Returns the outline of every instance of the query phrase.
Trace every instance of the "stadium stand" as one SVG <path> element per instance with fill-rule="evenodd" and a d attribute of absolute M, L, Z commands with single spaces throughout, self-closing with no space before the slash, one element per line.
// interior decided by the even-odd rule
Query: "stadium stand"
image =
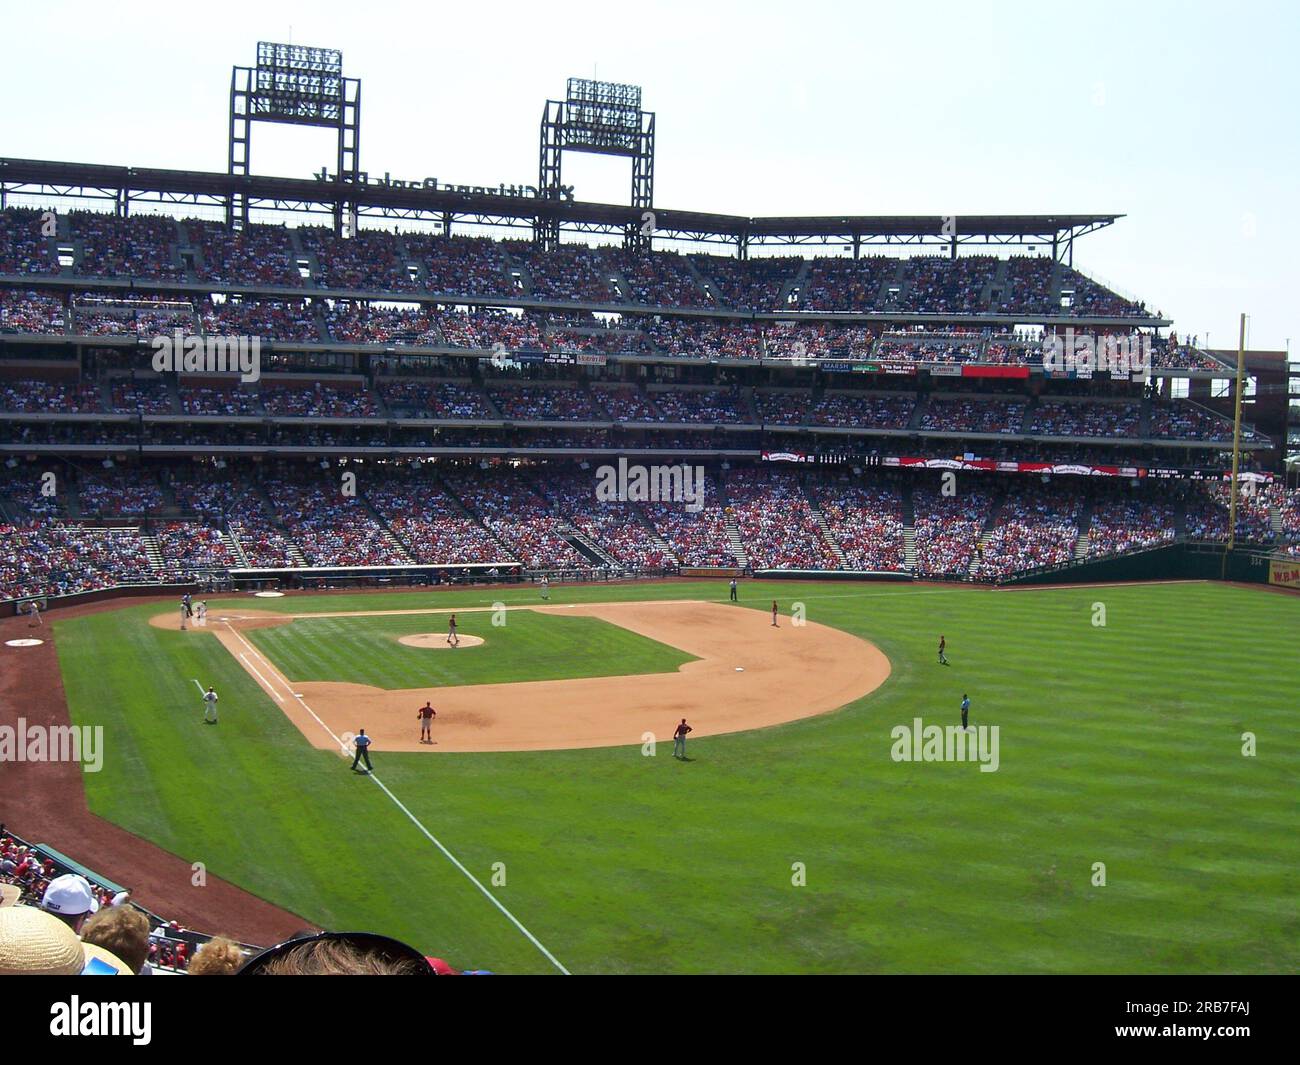
<path fill-rule="evenodd" d="M 55 219 L 25 206 L 0 210 L 0 346 L 21 358 L 0 367 L 0 444 L 11 462 L 0 496 L 10 547 L 3 578 L 6 595 L 61 594 L 249 570 L 480 566 L 579 571 L 715 568 L 860 570 L 997 581 L 1035 570 L 1188 540 L 1221 543 L 1228 534 L 1222 482 L 1180 478 L 1216 476 L 1229 465 L 1232 423 L 1159 380 L 1044 376 L 1044 336 L 1080 316 L 1109 320 L 1100 332 L 1148 344 L 1161 374 L 1225 376 L 1229 368 L 1191 339 L 1153 329 L 1147 308 L 1047 256 L 725 256 L 567 243 L 551 250 L 516 240 L 365 229 L 352 236 L 306 227 L 73 211 Z M 669 502 L 598 501 L 590 490 L 591 469 L 621 453 L 708 467 L 706 502 L 698 513 Z M 154 373 L 146 342 L 175 331 L 262 340 L 259 381 L 209 371 Z M 901 465 L 967 462 L 1106 472 L 1105 483 L 991 474 L 949 499 L 921 474 L 844 473 L 849 463 Z M 1238 540 L 1293 552 L 1300 538 L 1293 494 L 1269 482 L 1239 505 Z M 33 469 L 68 464 L 56 507 L 30 493 Z M 1248 424 L 1241 468 L 1254 472 L 1273 443 Z M 357 498 L 340 496 L 336 475 L 345 459 L 366 475 Z M 1120 486 L 1150 470 L 1167 479 L 1175 466 L 1173 486 L 1139 493 Z M 806 463 L 831 451 L 838 467 L 787 468 L 763 455 Z M 837 311 L 876 315 L 872 321 L 835 318 Z"/>

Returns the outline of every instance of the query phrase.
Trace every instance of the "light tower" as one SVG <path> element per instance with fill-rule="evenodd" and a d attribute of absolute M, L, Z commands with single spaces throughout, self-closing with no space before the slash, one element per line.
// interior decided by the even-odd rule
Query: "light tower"
<path fill-rule="evenodd" d="M 547 100 L 540 128 L 538 196 L 544 201 L 559 203 L 563 154 L 566 150 L 627 157 L 632 160 L 631 206 L 640 209 L 636 220 L 625 225 L 625 247 L 648 251 L 654 221 L 642 217 L 652 208 L 653 198 L 655 114 L 641 109 L 641 90 L 639 86 L 570 77 L 567 84 L 565 101 Z M 547 214 L 543 206 L 535 226 L 535 239 L 547 250 L 559 243 L 559 217 Z"/>

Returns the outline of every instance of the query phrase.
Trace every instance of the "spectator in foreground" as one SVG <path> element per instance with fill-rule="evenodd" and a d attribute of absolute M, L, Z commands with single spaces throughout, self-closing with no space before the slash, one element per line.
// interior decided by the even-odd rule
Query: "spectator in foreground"
<path fill-rule="evenodd" d="M 150 929 L 148 920 L 143 913 L 129 906 L 114 906 L 98 911 L 87 918 L 81 929 L 81 942 L 99 946 L 116 956 L 136 975 L 149 975 L 151 971 L 148 966 Z"/>
<path fill-rule="evenodd" d="M 187 969 L 188 975 L 233 975 L 237 973 L 245 960 L 243 952 L 235 942 L 223 936 L 216 936 L 199 948 Z"/>
<path fill-rule="evenodd" d="M 131 975 L 129 968 L 113 954 L 98 945 L 81 942 L 68 924 L 55 915 L 33 906 L 14 905 L 0 907 L 0 975 Z"/>
<path fill-rule="evenodd" d="M 52 879 L 42 897 L 41 908 L 66 923 L 75 933 L 79 933 L 87 918 L 98 911 L 99 906 L 90 883 L 85 877 L 69 873 Z"/>
<path fill-rule="evenodd" d="M 323 932 L 312 936 L 293 939 L 272 947 L 249 959 L 238 972 L 242 975 L 435 975 L 435 971 L 417 950 L 389 937 L 370 933 L 339 933 Z"/>

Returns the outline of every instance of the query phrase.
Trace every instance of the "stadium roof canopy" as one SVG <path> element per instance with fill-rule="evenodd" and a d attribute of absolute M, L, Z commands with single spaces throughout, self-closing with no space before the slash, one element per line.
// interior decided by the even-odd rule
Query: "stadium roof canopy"
<path fill-rule="evenodd" d="M 963 246 L 1049 245 L 1057 258 L 1070 261 L 1074 239 L 1113 224 L 1122 214 L 855 216 L 745 216 L 654 208 L 652 221 L 639 207 L 539 198 L 532 186 L 450 186 L 429 179 L 405 181 L 362 175 L 363 182 L 338 181 L 333 175 L 291 178 L 7 158 L 0 158 L 0 207 L 13 195 L 110 201 L 114 212 L 127 215 L 135 204 L 226 209 L 240 197 L 250 210 L 335 215 L 341 203 L 361 219 L 440 221 L 447 232 L 464 225 L 530 228 L 545 220 L 558 220 L 562 232 L 617 237 L 649 223 L 656 239 L 730 245 L 742 257 L 754 246 L 838 245 L 857 254 L 863 246 L 898 244 L 946 249 L 953 255 Z"/>

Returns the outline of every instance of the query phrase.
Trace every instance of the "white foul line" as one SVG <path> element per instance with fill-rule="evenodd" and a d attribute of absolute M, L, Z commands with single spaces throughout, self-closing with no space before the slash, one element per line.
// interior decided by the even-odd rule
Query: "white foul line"
<path fill-rule="evenodd" d="M 445 845 L 428 830 L 372 771 L 367 774 L 428 840 L 433 843 L 452 864 L 469 879 L 488 900 L 563 974 L 571 975 L 569 971 L 448 849 Z M 346 751 L 347 745 L 306 703 L 300 695 L 291 691 L 285 677 L 279 680 L 304 709 L 334 740 L 341 750 Z M 239 632 L 226 622 L 227 629 L 267 665 L 272 676 L 276 676 L 276 672 L 269 661 Z"/>
<path fill-rule="evenodd" d="M 371 778 L 411 821 L 479 890 L 563 975 L 571 975 L 561 962 L 454 856 L 403 804 L 372 771 Z"/>
<path fill-rule="evenodd" d="M 272 696 L 283 704 L 284 700 L 271 684 L 262 675 L 248 659 L 246 654 L 241 653 L 239 657 L 245 664 L 263 684 Z"/>

